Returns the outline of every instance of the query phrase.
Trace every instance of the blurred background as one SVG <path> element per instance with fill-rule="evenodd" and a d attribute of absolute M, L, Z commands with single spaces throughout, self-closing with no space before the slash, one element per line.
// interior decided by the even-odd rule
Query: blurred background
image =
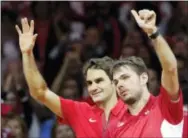
<path fill-rule="evenodd" d="M 157 15 L 157 24 L 161 33 L 168 42 L 177 58 L 179 71 L 179 78 L 184 96 L 184 104 L 188 104 L 188 12 L 188 2 L 167 2 L 163 1 L 159 2 L 108 2 L 102 1 L 92 2 L 88 1 L 80 2 L 76 1 L 64 2 L 57 2 L 51 1 L 47 2 L 13 1 L 15 2 L 1 1 L 1 130 L 1 137 L 6 138 L 13 136 L 17 138 L 73 138 L 74 134 L 69 126 L 65 124 L 58 124 L 55 115 L 40 103 L 36 102 L 30 97 L 22 69 L 21 54 L 19 48 L 18 36 L 14 26 L 20 23 L 21 17 L 26 17 L 35 21 L 35 31 L 38 35 L 34 51 L 38 67 L 52 91 L 65 98 L 81 101 L 85 101 L 92 105 L 92 101 L 88 98 L 87 89 L 85 88 L 84 81 L 82 74 L 82 67 L 85 61 L 94 57 L 102 57 L 106 55 L 116 59 L 131 56 L 139 56 L 143 58 L 149 69 L 148 72 L 150 76 L 149 81 L 149 89 L 154 95 L 158 95 L 160 82 L 161 67 L 150 41 L 137 25 L 130 13 L 131 9 L 139 10 L 145 8 L 154 10 Z"/>

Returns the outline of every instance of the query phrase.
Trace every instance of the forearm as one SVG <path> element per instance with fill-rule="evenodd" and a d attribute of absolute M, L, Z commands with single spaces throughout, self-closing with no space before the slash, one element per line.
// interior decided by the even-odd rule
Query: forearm
<path fill-rule="evenodd" d="M 152 42 L 154 46 L 154 48 L 157 54 L 161 64 L 163 71 L 174 71 L 172 70 L 177 69 L 177 62 L 175 56 L 172 51 L 168 44 L 165 40 L 160 34 L 156 39 L 152 40 Z"/>
<path fill-rule="evenodd" d="M 172 51 L 168 45 L 167 43 L 162 36 L 158 36 L 155 40 L 153 40 L 154 47 L 160 61 L 162 68 L 162 74 L 161 81 L 162 85 L 167 91 L 172 100 L 176 101 L 179 97 L 179 86 L 178 77 L 177 62 L 175 57 Z"/>
<path fill-rule="evenodd" d="M 39 98 L 44 96 L 44 94 L 47 89 L 47 85 L 39 71 L 36 64 L 34 57 L 33 52 L 29 52 L 31 53 L 24 53 L 22 54 L 23 60 L 23 64 L 24 74 L 28 85 L 30 90 L 30 94 L 35 98 Z"/>

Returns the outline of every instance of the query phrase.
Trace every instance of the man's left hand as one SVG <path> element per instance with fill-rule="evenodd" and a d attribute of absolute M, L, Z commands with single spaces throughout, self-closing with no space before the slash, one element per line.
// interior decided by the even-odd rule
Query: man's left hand
<path fill-rule="evenodd" d="M 156 32 L 157 31 L 156 22 L 156 13 L 154 11 L 145 9 L 144 10 L 140 10 L 138 13 L 134 10 L 131 10 L 131 12 L 135 19 L 139 27 L 143 29 L 142 30 L 146 33 L 148 34 L 146 35 L 150 35 Z"/>

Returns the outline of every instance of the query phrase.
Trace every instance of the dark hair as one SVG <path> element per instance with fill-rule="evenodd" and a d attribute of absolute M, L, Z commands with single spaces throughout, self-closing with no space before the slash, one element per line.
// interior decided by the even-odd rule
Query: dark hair
<path fill-rule="evenodd" d="M 9 19 L 12 24 L 15 24 L 18 17 L 17 13 L 11 10 L 5 9 L 3 9 L 1 15 L 2 15 L 1 20 L 2 18 L 2 22 L 5 21 L 6 17 Z"/>
<path fill-rule="evenodd" d="M 113 74 L 113 72 L 122 66 L 128 66 L 134 70 L 138 75 L 140 75 L 145 72 L 147 73 L 147 68 L 142 58 L 133 56 L 126 58 L 115 61 L 113 65 L 111 70 L 111 74 Z"/>
<path fill-rule="evenodd" d="M 10 120 L 17 120 L 19 123 L 21 127 L 21 130 L 23 134 L 23 138 L 27 138 L 28 136 L 28 129 L 23 119 L 19 116 L 13 113 L 9 113 L 6 117 L 7 118 L 7 122 Z"/>
<path fill-rule="evenodd" d="M 31 5 L 30 6 L 32 14 L 34 17 L 34 18 L 38 18 L 36 10 L 36 8 L 38 5 L 39 4 L 47 4 L 47 5 L 48 11 L 47 9 L 48 14 L 47 14 L 49 18 L 52 14 L 51 4 L 50 1 L 45 2 L 43 1 L 32 1 Z M 43 8 L 42 6 L 41 8 Z"/>
<path fill-rule="evenodd" d="M 111 57 L 106 56 L 102 58 L 93 58 L 88 61 L 84 64 L 83 71 L 84 76 L 88 75 L 87 74 L 88 69 L 99 69 L 104 70 L 106 74 L 107 74 L 110 79 L 112 79 L 112 76 L 110 72 L 111 68 L 113 64 L 113 59 L 109 58 Z"/>

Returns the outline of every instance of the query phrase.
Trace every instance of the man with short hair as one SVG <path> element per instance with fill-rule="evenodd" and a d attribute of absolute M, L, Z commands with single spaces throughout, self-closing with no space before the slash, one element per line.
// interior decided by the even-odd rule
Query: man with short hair
<path fill-rule="evenodd" d="M 120 121 L 124 124 L 120 127 L 117 127 L 112 131 L 109 132 L 108 137 L 119 137 L 117 138 L 131 137 L 182 137 L 183 125 L 183 106 L 182 93 L 179 84 L 178 79 L 177 62 L 175 57 L 170 48 L 164 39 L 159 33 L 155 24 L 156 20 L 156 15 L 154 11 L 144 10 L 139 11 L 139 14 L 134 10 L 131 11 L 137 22 L 142 29 L 150 38 L 153 42 L 154 48 L 158 56 L 163 69 L 162 72 L 160 92 L 158 97 L 154 97 L 149 91 L 147 85 L 148 79 L 147 68 L 144 62 L 141 58 L 137 57 L 130 57 L 124 60 L 119 60 L 115 62 L 112 69 L 113 77 L 113 81 L 116 87 L 117 92 L 120 98 L 127 104 L 127 108 L 124 116 Z"/>
<path fill-rule="evenodd" d="M 53 112 L 67 123 L 72 127 L 77 137 L 103 137 L 107 129 L 110 131 L 113 125 L 114 120 L 117 120 L 122 117 L 125 110 L 125 105 L 122 101 L 117 99 L 115 88 L 112 82 L 110 74 L 110 68 L 113 61 L 112 59 L 106 57 L 101 59 L 92 59 L 87 63 L 85 68 L 84 73 L 86 80 L 89 94 L 96 105 L 92 106 L 84 102 L 78 102 L 62 98 L 57 95 L 49 89 L 46 83 L 38 70 L 34 59 L 33 50 L 37 36 L 37 34 L 33 35 L 34 29 L 34 21 L 32 20 L 30 26 L 27 20 L 27 18 L 23 18 L 21 21 L 23 33 L 20 29 L 16 24 L 16 29 L 19 35 L 19 41 L 20 47 L 22 54 L 24 73 L 32 97 L 46 106 Z"/>

